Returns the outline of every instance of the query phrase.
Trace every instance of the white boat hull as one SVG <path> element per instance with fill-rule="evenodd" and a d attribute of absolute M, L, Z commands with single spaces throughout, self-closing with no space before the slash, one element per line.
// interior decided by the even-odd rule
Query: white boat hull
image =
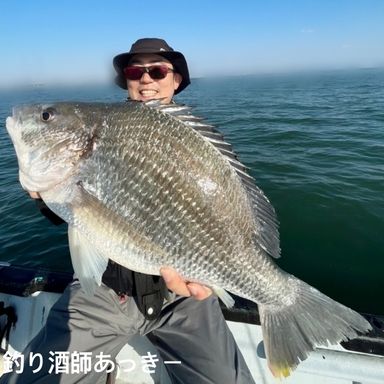
<path fill-rule="evenodd" d="M 384 383 L 384 356 L 348 351 L 340 346 L 329 348 L 318 348 L 307 360 L 300 364 L 290 377 L 283 381 L 287 384 L 380 384 Z M 26 297 L 0 293 L 0 301 L 4 302 L 5 307 L 11 306 L 15 309 L 18 319 L 16 325 L 10 333 L 8 352 L 11 355 L 17 352 L 21 353 L 26 345 L 37 333 L 45 323 L 50 309 L 57 300 L 61 294 L 55 293 L 38 291 Z M 165 365 L 161 361 L 157 363 L 154 375 L 144 372 L 141 368 L 141 357 L 149 352 L 159 357 L 157 352 L 148 340 L 144 337 L 138 336 L 124 347 L 117 357 L 117 370 L 116 383 L 145 384 L 155 383 L 170 384 Z M 276 380 L 271 374 L 267 366 L 263 346 L 261 330 L 260 325 L 228 321 L 228 325 L 233 333 L 256 382 L 260 384 L 277 384 Z M 127 360 L 135 362 L 130 364 L 130 369 L 134 363 L 136 367 L 134 374 L 125 372 L 124 364 Z M 8 367 L 3 355 L 1 359 L 1 373 Z"/>

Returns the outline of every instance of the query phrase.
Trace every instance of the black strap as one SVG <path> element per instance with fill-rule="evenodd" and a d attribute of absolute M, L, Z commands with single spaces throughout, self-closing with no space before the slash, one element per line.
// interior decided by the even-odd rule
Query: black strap
<path fill-rule="evenodd" d="M 14 308 L 10 306 L 6 307 L 4 307 L 4 302 L 0 302 L 0 320 L 1 318 L 0 325 L 0 353 L 5 354 L 5 353 L 8 349 L 9 341 L 9 337 L 11 328 L 16 324 L 17 318 Z M 5 338 L 5 348 L 1 348 L 1 344 Z M 6 317 L 5 321 L 3 321 L 2 316 L 5 315 Z"/>
<path fill-rule="evenodd" d="M 160 276 L 148 275 L 132 271 L 111 260 L 109 260 L 107 268 L 102 277 L 102 282 L 115 291 L 118 296 L 127 295 L 133 297 L 140 311 L 147 319 L 151 320 L 157 318 L 161 311 L 164 300 L 167 296 L 168 292 L 164 281 Z"/>
<path fill-rule="evenodd" d="M 125 268 L 109 259 L 107 267 L 102 277 L 102 282 L 106 285 L 114 290 L 118 296 L 125 295 L 132 296 L 136 294 L 134 286 L 134 272 L 126 268 Z"/>
<path fill-rule="evenodd" d="M 136 272 L 133 273 L 134 278 L 136 294 L 134 298 L 139 309 L 146 319 L 152 320 L 158 317 L 162 309 L 164 301 L 168 294 L 168 290 L 162 277 L 158 276 L 148 275 Z"/>

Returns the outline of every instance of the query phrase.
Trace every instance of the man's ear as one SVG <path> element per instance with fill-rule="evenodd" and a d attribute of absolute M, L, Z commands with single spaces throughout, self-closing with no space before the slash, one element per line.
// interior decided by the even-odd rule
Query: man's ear
<path fill-rule="evenodd" d="M 174 73 L 174 90 L 176 91 L 180 85 L 182 81 L 182 76 L 178 73 Z"/>

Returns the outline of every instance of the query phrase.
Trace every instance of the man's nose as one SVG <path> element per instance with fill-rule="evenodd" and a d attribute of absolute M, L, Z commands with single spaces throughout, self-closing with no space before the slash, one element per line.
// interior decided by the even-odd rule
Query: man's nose
<path fill-rule="evenodd" d="M 149 83 L 153 81 L 148 72 L 144 72 L 142 76 L 141 77 L 140 81 L 143 83 Z"/>

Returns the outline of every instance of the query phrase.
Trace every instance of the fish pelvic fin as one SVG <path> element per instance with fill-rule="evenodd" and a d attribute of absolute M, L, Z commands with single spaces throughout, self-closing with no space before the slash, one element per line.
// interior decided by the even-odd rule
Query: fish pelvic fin
<path fill-rule="evenodd" d="M 108 258 L 104 257 L 78 229 L 70 225 L 68 228 L 68 233 L 69 245 L 72 263 L 75 273 L 75 277 L 79 279 L 80 285 L 87 295 L 93 295 L 97 287 L 101 285 L 102 275 L 107 267 L 108 262 Z"/>
<path fill-rule="evenodd" d="M 269 368 L 274 376 L 280 378 L 289 376 L 299 363 L 307 358 L 310 352 L 320 345 L 331 345 L 357 337 L 359 333 L 365 333 L 373 328 L 368 321 L 358 313 L 328 297 L 309 285 L 289 275 L 288 280 L 294 293 L 280 304 L 259 304 L 259 309 L 265 349 Z"/>
<path fill-rule="evenodd" d="M 224 289 L 218 286 L 211 286 L 211 288 L 216 295 L 217 295 L 227 308 L 231 308 L 235 305 L 235 301 L 231 295 Z"/>

